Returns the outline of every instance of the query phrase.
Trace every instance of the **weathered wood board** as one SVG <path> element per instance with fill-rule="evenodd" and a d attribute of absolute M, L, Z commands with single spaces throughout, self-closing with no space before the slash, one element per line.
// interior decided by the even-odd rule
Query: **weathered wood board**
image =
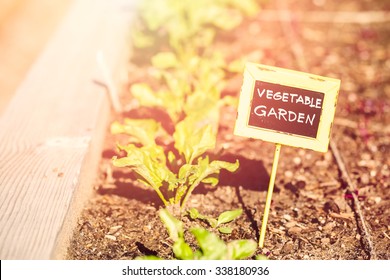
<path fill-rule="evenodd" d="M 96 175 L 104 134 L 107 127 L 110 107 L 106 88 L 98 84 L 105 83 L 96 61 L 97 52 L 101 51 L 108 66 L 107 69 L 119 82 L 125 72 L 129 50 L 128 35 L 134 1 L 75 0 L 66 18 L 19 88 L 0 120 L 0 259 L 43 259 L 62 258 L 69 238 L 81 207 L 92 189 L 92 182 Z"/>

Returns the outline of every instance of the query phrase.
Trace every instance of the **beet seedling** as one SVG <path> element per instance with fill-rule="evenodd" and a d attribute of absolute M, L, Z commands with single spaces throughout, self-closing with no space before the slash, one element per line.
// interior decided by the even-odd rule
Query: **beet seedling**
<path fill-rule="evenodd" d="M 229 234 L 232 232 L 232 228 L 225 226 L 220 226 L 222 225 L 230 222 L 234 220 L 239 217 L 242 213 L 242 209 L 238 209 L 226 211 L 220 214 L 217 219 L 207 216 L 200 214 L 198 210 L 196 208 L 192 208 L 188 210 L 189 216 L 190 214 L 191 219 L 198 219 L 205 220 L 212 228 L 216 228 L 222 233 Z"/>
<path fill-rule="evenodd" d="M 136 23 L 136 28 L 133 34 L 133 40 L 138 48 L 153 46 L 156 41 L 156 37 L 160 38 L 165 37 L 175 50 L 179 46 L 188 46 L 192 45 L 198 48 L 208 47 L 214 39 L 218 29 L 226 30 L 230 30 L 238 26 L 243 21 L 243 15 L 255 15 L 259 9 L 258 3 L 254 0 L 248 0 L 244 1 L 236 0 L 217 0 L 212 2 L 205 0 L 192 1 L 190 0 L 149 0 L 140 2 L 138 8 L 138 20 Z"/>
<path fill-rule="evenodd" d="M 161 124 L 157 122 L 153 119 L 132 119 L 126 118 L 122 124 L 116 121 L 111 124 L 111 134 L 125 134 L 130 137 L 129 142 L 137 144 L 141 144 L 143 146 L 151 146 L 156 144 L 156 138 L 159 136 L 168 137 L 166 131 L 162 128 Z"/>
<path fill-rule="evenodd" d="M 224 67 L 225 63 L 223 59 L 214 53 L 208 57 L 201 57 L 195 54 L 188 58 L 188 53 L 181 55 L 170 52 L 161 52 L 152 58 L 152 63 L 155 68 L 155 77 L 159 84 L 158 90 L 145 83 L 137 83 L 132 85 L 129 91 L 138 102 L 140 106 L 152 108 L 160 108 L 166 111 L 175 125 L 188 116 L 196 117 L 201 120 L 205 119 L 213 112 L 218 110 L 221 103 L 221 93 L 225 83 L 225 72 Z"/>
<path fill-rule="evenodd" d="M 194 251 L 193 251 L 189 244 L 184 240 L 184 234 L 183 223 L 170 214 L 166 209 L 161 209 L 159 212 L 160 218 L 164 224 L 168 231 L 170 238 L 174 243 L 172 247 L 172 250 L 176 259 L 185 260 L 240 260 L 249 258 L 254 255 L 257 249 L 257 243 L 253 240 L 236 240 L 226 243 L 215 234 L 203 228 L 191 228 L 190 230 L 191 234 L 195 237 L 200 248 Z M 157 259 L 153 256 L 147 256 L 136 259 Z"/>
<path fill-rule="evenodd" d="M 213 133 L 210 125 L 190 130 L 196 125 L 182 125 L 177 127 L 173 137 L 175 142 L 174 146 L 184 158 L 184 161 L 178 160 L 172 151 L 166 155 L 163 147 L 156 144 L 155 138 L 159 129 L 159 124 L 153 124 L 154 120 L 129 120 L 122 125 L 118 123 L 114 123 L 112 127 L 113 132 L 130 134 L 131 140 L 145 144 L 150 144 L 139 147 L 132 143 L 125 145 L 118 145 L 118 149 L 125 152 L 126 156 L 120 158 L 116 157 L 113 158 L 113 165 L 119 167 L 126 167 L 132 170 L 143 184 L 152 188 L 157 194 L 165 206 L 172 206 L 174 213 L 176 209 L 182 211 L 185 207 L 190 196 L 196 187 L 201 183 L 206 183 L 216 187 L 218 181 L 218 175 L 222 169 L 233 172 L 238 168 L 239 162 L 232 163 L 218 160 L 210 161 L 208 156 L 204 156 L 204 153 L 215 146 L 215 134 Z M 143 123 L 144 132 L 138 125 Z"/>

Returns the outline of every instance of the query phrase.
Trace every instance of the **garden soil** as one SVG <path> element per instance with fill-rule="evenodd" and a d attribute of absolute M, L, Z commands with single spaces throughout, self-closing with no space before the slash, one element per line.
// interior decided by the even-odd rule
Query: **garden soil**
<path fill-rule="evenodd" d="M 246 21 L 232 32 L 222 33 L 214 47 L 227 54 L 228 59 L 245 56 L 251 61 L 263 64 L 304 71 L 320 75 L 341 79 L 341 88 L 331 138 L 334 145 L 328 152 L 322 153 L 282 145 L 264 248 L 255 252 L 277 260 L 296 259 L 341 259 L 345 260 L 368 259 L 390 259 L 390 137 L 390 26 L 388 20 L 382 20 L 374 11 L 389 14 L 390 8 L 388 1 L 367 1 L 293 0 L 287 1 L 269 1 L 257 17 Z M 174 258 L 168 233 L 158 216 L 158 209 L 163 206 L 154 192 L 136 181 L 127 170 L 113 168 L 111 158 L 116 154 L 115 143 L 121 140 L 108 132 L 94 195 L 80 217 L 68 251 L 67 259 L 133 259 L 139 256 L 154 255 L 167 259 Z M 217 146 L 209 157 L 230 161 L 240 160 L 240 168 L 235 173 L 221 172 L 218 187 L 200 185 L 190 198 L 188 207 L 195 207 L 203 214 L 216 217 L 223 211 L 242 208 L 244 214 L 229 224 L 234 230 L 228 235 L 219 233 L 205 222 L 191 220 L 185 213 L 182 217 L 185 229 L 202 226 L 219 235 L 223 240 L 248 239 L 258 240 L 275 148 L 275 144 L 232 135 L 237 112 L 235 107 L 221 108 Z M 223 94 L 238 96 L 242 81 L 242 75 L 230 77 Z M 147 80 L 147 67 L 131 64 L 130 83 Z M 185 239 L 195 249 L 196 241 L 186 232 Z M 123 101 L 130 109 L 132 103 L 124 93 Z M 112 120 L 121 120 L 124 116 L 114 115 Z M 346 168 L 334 157 L 339 155 Z M 286 9 L 290 10 L 289 14 L 279 12 Z M 346 12 L 341 19 L 336 15 Z M 345 179 L 346 172 L 350 180 Z"/>

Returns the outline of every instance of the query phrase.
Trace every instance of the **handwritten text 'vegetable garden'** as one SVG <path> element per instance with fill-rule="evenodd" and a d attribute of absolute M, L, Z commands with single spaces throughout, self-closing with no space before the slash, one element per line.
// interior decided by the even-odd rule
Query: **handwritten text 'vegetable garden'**
<path fill-rule="evenodd" d="M 284 120 L 290 122 L 295 122 L 308 124 L 313 125 L 316 114 L 307 114 L 300 112 L 296 112 L 280 108 L 275 109 L 274 107 L 268 108 L 264 105 L 259 105 L 254 108 L 254 112 L 256 116 L 263 117 L 273 117 L 279 120 Z M 287 103 L 292 103 L 305 105 L 314 108 L 321 109 L 322 105 L 322 98 L 316 98 L 302 95 L 294 93 L 282 92 L 274 92 L 273 90 L 265 89 L 265 88 L 261 91 L 257 87 L 257 93 L 260 98 L 263 98 L 263 96 L 268 99 L 282 102 Z"/>

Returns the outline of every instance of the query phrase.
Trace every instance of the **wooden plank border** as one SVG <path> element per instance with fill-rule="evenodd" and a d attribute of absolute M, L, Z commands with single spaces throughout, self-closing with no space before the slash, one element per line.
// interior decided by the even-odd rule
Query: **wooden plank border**
<path fill-rule="evenodd" d="M 97 52 L 102 52 L 111 75 L 117 79 L 117 85 L 127 74 L 126 69 L 130 47 L 128 34 L 134 1 L 104 0 L 75 0 L 68 15 L 17 91 L 0 120 L 0 259 L 59 259 L 64 258 L 70 237 L 82 207 L 92 192 L 92 183 L 96 177 L 100 155 L 110 113 L 108 96 L 105 88 L 98 84 L 107 82 L 98 67 L 96 58 Z"/>

